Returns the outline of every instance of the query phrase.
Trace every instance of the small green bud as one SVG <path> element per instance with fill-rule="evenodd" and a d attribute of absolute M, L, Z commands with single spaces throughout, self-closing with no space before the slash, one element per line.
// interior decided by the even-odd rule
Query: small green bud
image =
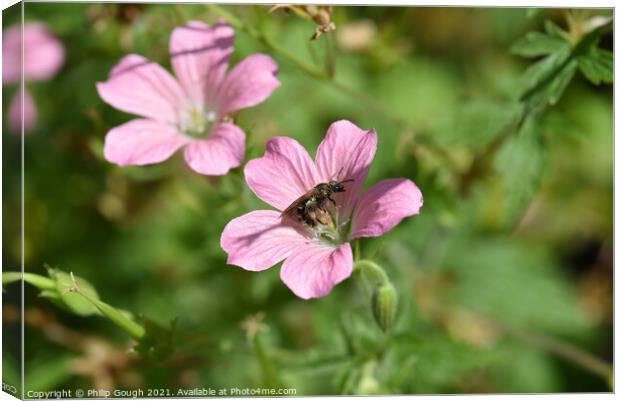
<path fill-rule="evenodd" d="M 397 295 L 395 290 L 391 283 L 386 282 L 379 286 L 376 287 L 372 295 L 372 310 L 374 318 L 379 327 L 385 332 L 393 326 L 395 318 L 397 305 Z"/>

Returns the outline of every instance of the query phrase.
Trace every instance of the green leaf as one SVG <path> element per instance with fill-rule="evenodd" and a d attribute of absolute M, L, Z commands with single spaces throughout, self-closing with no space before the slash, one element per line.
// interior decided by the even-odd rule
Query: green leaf
<path fill-rule="evenodd" d="M 582 336 L 591 328 L 584 312 L 580 307 L 574 285 L 569 278 L 559 267 L 550 252 L 542 247 L 521 243 L 511 238 L 497 238 L 478 239 L 464 238 L 450 249 L 446 264 L 455 276 L 455 285 L 449 297 L 449 302 L 489 317 L 508 326 L 552 333 L 561 336 Z"/>
<path fill-rule="evenodd" d="M 392 362 L 386 368 L 386 374 L 388 383 L 409 393 L 432 393 L 453 392 L 462 376 L 487 365 L 494 359 L 493 353 L 455 340 L 440 332 L 434 332 L 424 339 L 397 343 L 389 350 L 386 359 Z"/>
<path fill-rule="evenodd" d="M 48 273 L 55 282 L 57 287 L 57 291 L 60 300 L 64 306 L 74 313 L 81 316 L 87 316 L 95 314 L 99 314 L 99 311 L 90 299 L 95 300 L 100 300 L 95 288 L 89 281 L 74 275 L 75 283 L 70 275 L 58 269 L 49 269 Z M 70 290 L 76 285 L 80 288 L 81 294 Z M 88 298 L 83 297 L 85 294 Z"/>
<path fill-rule="evenodd" d="M 542 60 L 529 67 L 525 72 L 524 85 L 524 89 L 521 100 L 529 104 L 531 109 L 549 104 L 553 105 L 558 101 L 576 71 L 577 64 L 569 49 L 565 49 L 554 53 Z"/>
<path fill-rule="evenodd" d="M 601 82 L 606 83 L 613 83 L 613 54 L 606 50 L 595 47 L 592 47 L 589 52 L 584 53 L 578 57 L 578 65 L 580 70 L 586 78 L 596 85 L 600 84 Z"/>
<path fill-rule="evenodd" d="M 500 177 L 502 192 L 502 206 L 505 225 L 511 226 L 522 213 L 525 207 L 533 197 L 536 192 L 545 161 L 545 153 L 541 143 L 539 142 L 537 125 L 533 119 L 527 119 L 518 134 L 510 138 L 508 142 L 502 147 L 497 156 L 495 163 L 495 168 Z"/>
<path fill-rule="evenodd" d="M 530 32 L 514 44 L 510 50 L 514 54 L 526 57 L 535 57 L 549 54 L 567 49 L 571 46 L 569 44 L 564 38 L 539 32 Z"/>
<path fill-rule="evenodd" d="M 496 102 L 485 100 L 476 100 L 465 104 L 456 111 L 445 123 L 438 127 L 437 138 L 443 144 L 456 147 L 461 146 L 471 149 L 475 149 L 486 145 L 490 143 L 506 129 L 508 125 L 516 119 L 522 110 L 521 106 L 517 103 Z"/>
<path fill-rule="evenodd" d="M 565 38 L 567 35 L 567 33 L 550 20 L 546 20 L 544 24 L 545 30 L 547 34 L 553 37 L 560 38 Z"/>

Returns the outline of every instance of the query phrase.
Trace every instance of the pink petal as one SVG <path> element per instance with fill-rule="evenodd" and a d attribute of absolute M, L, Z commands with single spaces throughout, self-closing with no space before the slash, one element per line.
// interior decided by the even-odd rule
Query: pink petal
<path fill-rule="evenodd" d="M 178 114 L 187 101 L 186 96 L 176 80 L 164 69 L 159 65 L 139 55 L 128 55 L 123 58 L 112 70 L 107 81 L 97 83 L 97 90 L 104 101 L 116 108 L 123 111 L 154 119 L 160 121 L 175 124 L 178 120 Z"/>
<path fill-rule="evenodd" d="M 264 210 L 259 210 L 248 213 L 229 222 L 224 229 L 220 240 L 221 246 L 228 254 L 227 263 L 239 266 L 247 270 L 256 271 L 264 270 L 278 263 L 290 255 L 293 251 L 308 241 L 291 226 L 281 224 L 280 212 Z"/>
<path fill-rule="evenodd" d="M 353 259 L 350 245 L 346 243 L 337 248 L 328 247 L 315 243 L 310 243 L 293 252 L 285 261 L 281 270 L 281 279 L 296 295 L 304 299 L 323 297 L 329 293 L 334 286 L 350 276 L 352 272 Z"/>
<path fill-rule="evenodd" d="M 365 237 L 374 237 L 382 235 L 397 225 L 406 217 L 418 214 L 423 204 L 423 196 L 418 187 L 410 180 L 401 178 L 384 180 L 373 186 L 361 195 L 355 209 L 353 219 L 352 238 Z"/>
<path fill-rule="evenodd" d="M 244 172 L 247 184 L 260 199 L 277 209 L 283 210 L 299 197 L 318 184 L 315 166 L 307 152 L 296 140 L 286 137 L 274 137 L 267 144 L 265 155 L 261 158 L 254 159 L 247 163 Z"/>
<path fill-rule="evenodd" d="M 189 144 L 185 150 L 185 159 L 188 165 L 196 172 L 207 175 L 224 175 L 232 168 L 238 167 L 242 163 L 245 152 L 245 134 L 240 128 L 233 124 L 225 123 L 216 126 L 207 139 L 194 141 Z"/>
<path fill-rule="evenodd" d="M 105 159 L 120 166 L 153 164 L 166 160 L 178 149 L 189 141 L 172 126 L 157 121 L 144 119 L 136 119 L 114 128 L 109 131 L 105 139 L 104 152 Z"/>
<path fill-rule="evenodd" d="M 63 45 L 51 32 L 44 23 L 37 22 L 24 23 L 23 38 L 24 64 L 24 79 L 28 81 L 48 80 L 56 74 L 63 64 L 65 59 L 65 51 Z M 19 25 L 15 25 L 6 29 L 3 33 L 3 83 L 8 84 L 18 82 L 21 74 L 21 30 Z"/>
<path fill-rule="evenodd" d="M 229 59 L 233 51 L 234 39 L 234 30 L 225 23 L 219 23 L 210 27 L 199 21 L 189 21 L 186 25 L 175 29 L 171 35 L 170 48 L 173 68 L 180 83 L 187 93 L 197 104 L 206 105 L 209 101 L 208 97 L 213 97 L 225 73 Z"/>
<path fill-rule="evenodd" d="M 16 83 L 20 81 L 21 71 L 21 60 L 22 42 L 20 25 L 13 25 L 3 31 L 2 40 L 2 77 L 4 86 Z"/>
<path fill-rule="evenodd" d="M 8 113 L 9 123 L 9 127 L 12 132 L 19 134 L 22 132 L 22 104 L 23 106 L 23 125 L 24 133 L 27 133 L 35 127 L 37 118 L 37 109 L 34 100 L 28 91 L 24 90 L 23 105 L 22 103 L 21 90 L 18 90 L 14 95 L 11 100 Z"/>
<path fill-rule="evenodd" d="M 333 180 L 353 179 L 353 182 L 345 184 L 346 193 L 338 194 L 335 199 L 345 213 L 352 208 L 358 193 L 366 178 L 377 148 L 377 135 L 375 130 L 363 130 L 349 121 L 342 120 L 333 123 L 329 128 L 325 138 L 318 147 L 316 158 L 316 165 L 321 181 L 326 182 Z"/>
<path fill-rule="evenodd" d="M 247 57 L 234 67 L 225 78 L 218 95 L 221 103 L 221 115 L 226 114 L 236 110 L 249 107 L 254 106 L 264 101 L 280 84 L 276 76 L 278 67 L 275 61 L 269 56 L 262 54 L 254 54 Z"/>

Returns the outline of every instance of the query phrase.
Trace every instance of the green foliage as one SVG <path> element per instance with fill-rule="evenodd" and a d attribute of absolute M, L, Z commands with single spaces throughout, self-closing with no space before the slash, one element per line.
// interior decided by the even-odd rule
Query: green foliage
<path fill-rule="evenodd" d="M 22 137 L 3 135 L 4 266 L 26 266 L 24 299 L 30 314 L 24 329 L 26 380 L 29 389 L 97 388 L 97 374 L 106 373 L 114 388 L 293 387 L 298 395 L 602 391 L 609 390 L 605 375 L 558 351 L 564 345 L 578 348 L 608 369 L 612 328 L 609 310 L 613 203 L 613 101 L 611 86 L 613 61 L 610 45 L 611 10 L 588 10 L 583 18 L 573 10 L 362 7 L 335 7 L 336 30 L 311 43 L 312 23 L 283 12 L 268 14 L 266 6 L 26 3 L 26 20 L 44 20 L 67 47 L 67 62 L 54 80 L 26 83 L 37 103 L 40 124 L 25 140 L 24 256 L 22 262 L 20 149 Z M 226 223 L 247 211 L 269 208 L 248 189 L 241 166 L 222 177 L 205 177 L 188 170 L 180 153 L 158 165 L 119 167 L 106 162 L 102 154 L 106 132 L 134 117 L 116 110 L 100 99 L 94 83 L 105 80 L 111 67 L 125 54 L 138 53 L 169 68 L 168 40 L 171 30 L 191 19 L 213 23 L 223 17 L 236 26 L 236 41 L 231 65 L 258 51 L 276 59 L 281 85 L 263 104 L 237 112 L 233 119 L 247 133 L 246 161 L 263 155 L 266 142 L 274 135 L 292 136 L 313 153 L 330 123 L 341 118 L 378 131 L 379 145 L 365 188 L 389 177 L 411 178 L 424 194 L 424 208 L 381 237 L 357 239 L 355 273 L 322 299 L 307 301 L 296 298 L 281 281 L 279 267 L 253 273 L 229 265 L 218 240 Z M 66 332 L 76 332 L 86 340 L 103 338 L 112 350 L 91 366 L 93 375 L 79 375 L 72 367 L 92 355 L 67 341 Z M 22 273 L 4 272 L 6 341 L 21 338 L 19 320 L 10 320 L 20 302 L 16 289 Z M 3 355 L 4 382 L 19 383 L 19 353 L 9 347 L 11 355 Z M 553 341 L 545 347 L 516 334 L 529 330 Z M 76 274 L 53 269 L 40 276 L 34 269 L 49 261 Z M 17 14 L 2 14 L 5 27 L 21 20 Z M 10 101 L 16 87 L 4 86 L 2 95 Z M 337 50 L 329 59 L 328 40 Z M 530 66 L 514 55 L 532 58 Z"/>
<path fill-rule="evenodd" d="M 168 357 L 172 354 L 174 337 L 173 335 L 177 321 L 171 321 L 168 328 L 148 318 L 141 318 L 144 328 L 139 342 L 133 349 L 147 360 L 156 363 L 165 363 Z"/>
<path fill-rule="evenodd" d="M 502 198 L 501 199 L 505 225 L 510 226 L 515 223 L 523 212 L 525 207 L 536 193 L 544 170 L 544 165 L 546 158 L 546 149 L 541 145 L 541 140 L 538 136 L 537 122 L 533 119 L 528 119 L 522 126 L 517 135 L 511 137 L 498 153 L 495 163 L 495 167 L 500 177 Z"/>
<path fill-rule="evenodd" d="M 602 26 L 597 27 L 591 31 L 583 33 L 576 37 L 577 33 L 564 31 L 551 21 L 545 21 L 545 33 L 539 32 L 531 32 L 512 46 L 512 52 L 525 57 L 531 57 L 546 56 L 531 66 L 526 71 L 521 99 L 529 104 L 531 108 L 536 108 L 557 103 L 578 68 L 586 78 L 595 84 L 603 82 L 609 83 L 613 82 L 613 55 L 608 51 L 598 48 L 599 36 Z"/>
<path fill-rule="evenodd" d="M 488 100 L 473 100 L 460 107 L 441 124 L 437 131 L 440 136 L 439 140 L 447 145 L 458 147 L 464 147 L 468 149 L 478 149 L 488 145 L 508 129 L 510 125 L 516 121 L 521 112 L 521 108 L 519 104 L 515 102 L 500 102 Z"/>
<path fill-rule="evenodd" d="M 518 327 L 535 327 L 561 336 L 566 335 L 580 336 L 587 332 L 588 326 L 586 317 L 576 305 L 576 294 L 567 277 L 559 271 L 555 263 L 543 250 L 522 245 L 505 239 L 498 238 L 493 240 L 471 241 L 463 238 L 453 250 L 446 263 L 457 278 L 457 283 L 450 296 L 453 302 L 492 317 L 505 324 Z"/>
<path fill-rule="evenodd" d="M 48 276 L 55 282 L 56 286 L 55 291 L 42 291 L 41 296 L 49 299 L 65 307 L 71 312 L 81 316 L 86 316 L 100 313 L 95 303 L 100 300 L 95 288 L 91 283 L 80 277 L 70 275 L 58 269 L 48 267 Z M 79 292 L 73 290 L 79 286 Z"/>
<path fill-rule="evenodd" d="M 595 84 L 606 83 L 613 83 L 613 54 L 609 51 L 592 46 L 583 54 L 578 57 L 578 65 L 580 70 L 588 80 Z"/>

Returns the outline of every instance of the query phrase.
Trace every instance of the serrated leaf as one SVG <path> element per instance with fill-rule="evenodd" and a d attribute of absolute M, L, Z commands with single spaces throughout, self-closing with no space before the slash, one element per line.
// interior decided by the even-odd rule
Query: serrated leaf
<path fill-rule="evenodd" d="M 531 108 L 553 104 L 557 102 L 570 82 L 576 70 L 577 66 L 576 60 L 572 56 L 570 50 L 562 50 L 548 56 L 544 59 L 533 65 L 528 68 L 525 73 L 525 89 L 523 94 L 521 100 L 528 103 Z"/>
<path fill-rule="evenodd" d="M 511 51 L 512 53 L 526 57 L 535 57 L 552 53 L 567 49 L 570 45 L 564 38 L 539 32 L 529 32 L 512 46 Z"/>
<path fill-rule="evenodd" d="M 559 38 L 565 38 L 567 35 L 567 33 L 550 20 L 546 20 L 544 24 L 545 30 L 546 31 L 548 35 Z"/>
<path fill-rule="evenodd" d="M 502 193 L 503 222 L 508 225 L 512 225 L 535 194 L 542 172 L 545 158 L 544 150 L 538 138 L 538 132 L 536 124 L 533 119 L 529 119 L 524 124 L 518 134 L 512 137 L 501 149 L 495 161 L 495 167 L 500 177 Z"/>
<path fill-rule="evenodd" d="M 578 57 L 578 65 L 580 70 L 586 78 L 596 85 L 600 84 L 601 82 L 606 83 L 613 83 L 613 54 L 606 50 L 594 47 L 592 47 L 590 51 L 583 54 Z"/>
<path fill-rule="evenodd" d="M 474 101 L 466 104 L 455 113 L 444 126 L 439 127 L 438 138 L 441 142 L 451 146 L 461 146 L 472 149 L 478 148 L 486 145 L 502 133 L 511 122 L 518 116 L 522 109 L 518 103 L 503 103 L 488 101 Z"/>

